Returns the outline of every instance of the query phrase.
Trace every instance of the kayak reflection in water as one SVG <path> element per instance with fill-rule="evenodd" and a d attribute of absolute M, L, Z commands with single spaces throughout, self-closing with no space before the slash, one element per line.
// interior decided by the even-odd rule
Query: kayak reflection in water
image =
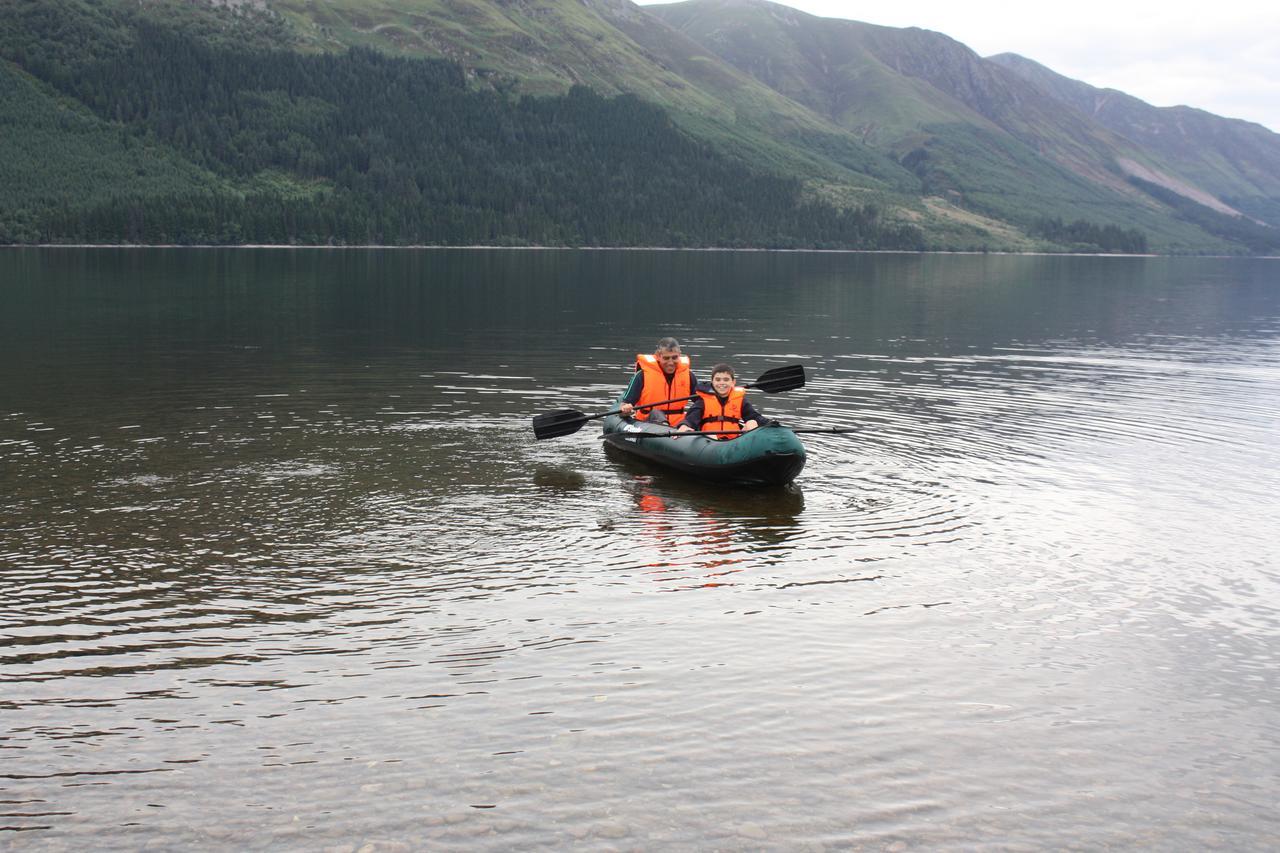
<path fill-rule="evenodd" d="M 765 417 L 745 398 L 746 389 L 736 385 L 736 375 L 731 366 L 724 362 L 713 366 L 710 387 L 704 384 L 696 387 L 697 399 L 693 401 L 679 426 L 680 432 L 699 431 L 712 434 L 726 431 L 735 432 L 746 432 L 757 428 Z M 730 440 L 737 435 L 713 436 L 724 440 Z"/>
<path fill-rule="evenodd" d="M 696 512 L 698 523 L 691 529 L 683 524 L 677 526 L 669 516 L 670 508 L 662 497 L 643 488 L 637 497 L 637 505 L 642 514 L 646 531 L 656 539 L 658 553 L 674 554 L 683 549 L 693 549 L 689 559 L 674 558 L 646 563 L 645 568 L 655 581 L 675 584 L 671 590 L 711 588 L 734 585 L 726 577 L 744 571 L 744 558 L 734 551 L 735 542 L 729 525 L 709 507 Z"/>
<path fill-rule="evenodd" d="M 631 418 L 635 414 L 655 422 L 678 426 L 683 419 L 685 405 L 698 383 L 692 371 L 689 357 L 682 354 L 679 342 L 671 337 L 665 337 L 658 341 L 653 354 L 637 354 L 634 374 L 619 406 L 619 413 L 625 418 Z"/>

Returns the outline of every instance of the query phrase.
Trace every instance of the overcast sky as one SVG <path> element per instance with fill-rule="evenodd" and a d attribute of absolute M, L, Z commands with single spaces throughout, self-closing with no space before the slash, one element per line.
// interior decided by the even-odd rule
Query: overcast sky
<path fill-rule="evenodd" d="M 1280 2 L 1249 2 L 1238 0 L 1193 3 L 1147 0 L 1080 0 L 1059 4 L 940 0 L 785 0 L 784 4 L 822 17 L 838 17 L 897 27 L 915 26 L 948 34 L 984 56 L 1005 52 L 1019 53 L 1069 77 L 1097 86 L 1121 90 L 1157 106 L 1190 105 L 1224 116 L 1254 121 L 1280 133 Z"/>

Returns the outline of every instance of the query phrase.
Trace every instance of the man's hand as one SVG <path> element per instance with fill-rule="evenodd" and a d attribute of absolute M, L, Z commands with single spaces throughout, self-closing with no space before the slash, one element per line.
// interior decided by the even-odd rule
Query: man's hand
<path fill-rule="evenodd" d="M 631 418 L 634 411 L 634 406 L 630 403 L 624 402 L 619 407 L 619 414 L 624 418 Z"/>

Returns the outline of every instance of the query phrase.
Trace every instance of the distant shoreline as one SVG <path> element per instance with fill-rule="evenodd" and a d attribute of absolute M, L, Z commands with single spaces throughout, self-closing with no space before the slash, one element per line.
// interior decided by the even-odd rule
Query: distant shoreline
<path fill-rule="evenodd" d="M 918 255 L 1064 257 L 1149 258 L 1239 258 L 1280 260 L 1280 255 L 1175 254 L 1143 253 L 1086 253 L 991 250 L 811 249 L 703 247 L 625 246 L 532 246 L 464 245 L 392 245 L 370 244 L 338 246 L 326 245 L 259 244 L 221 245 L 215 244 L 2 244 L 1 249 L 167 249 L 364 251 L 383 250 L 548 251 L 639 252 L 766 253 Z"/>
<path fill-rule="evenodd" d="M 760 253 L 938 255 L 966 255 L 1137 258 L 1239 258 L 1280 259 L 1280 255 L 1272 256 L 1238 255 L 1169 255 L 1157 254 L 1039 252 L 999 250 L 803 249 L 773 248 L 687 247 L 639 246 L 631 247 L 565 246 L 430 245 L 391 245 L 369 244 L 339 246 L 323 245 L 259 244 L 220 245 L 211 244 L 12 244 L 0 245 L 0 249 L 130 249 L 305 250 L 350 251 L 393 250 L 540 251 L 647 252 Z"/>

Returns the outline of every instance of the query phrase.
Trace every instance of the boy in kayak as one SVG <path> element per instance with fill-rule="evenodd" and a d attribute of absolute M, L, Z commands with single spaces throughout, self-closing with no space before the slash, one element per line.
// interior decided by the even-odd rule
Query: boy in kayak
<path fill-rule="evenodd" d="M 701 384 L 696 390 L 698 397 L 689 407 L 679 427 L 680 431 L 701 431 L 707 433 L 749 431 L 757 428 L 764 419 L 763 415 L 745 398 L 746 390 L 736 386 L 736 376 L 729 364 L 721 363 L 713 366 L 710 387 Z M 724 436 L 725 440 L 737 436 Z"/>
<path fill-rule="evenodd" d="M 630 418 L 638 410 L 640 417 L 677 427 L 684 418 L 685 398 L 692 396 L 698 383 L 691 369 L 689 357 L 682 355 L 679 342 L 669 336 L 659 340 L 653 354 L 638 354 L 636 358 L 636 371 L 619 407 L 619 413 L 625 418 Z M 659 406 L 649 405 L 673 399 L 679 400 Z"/>

